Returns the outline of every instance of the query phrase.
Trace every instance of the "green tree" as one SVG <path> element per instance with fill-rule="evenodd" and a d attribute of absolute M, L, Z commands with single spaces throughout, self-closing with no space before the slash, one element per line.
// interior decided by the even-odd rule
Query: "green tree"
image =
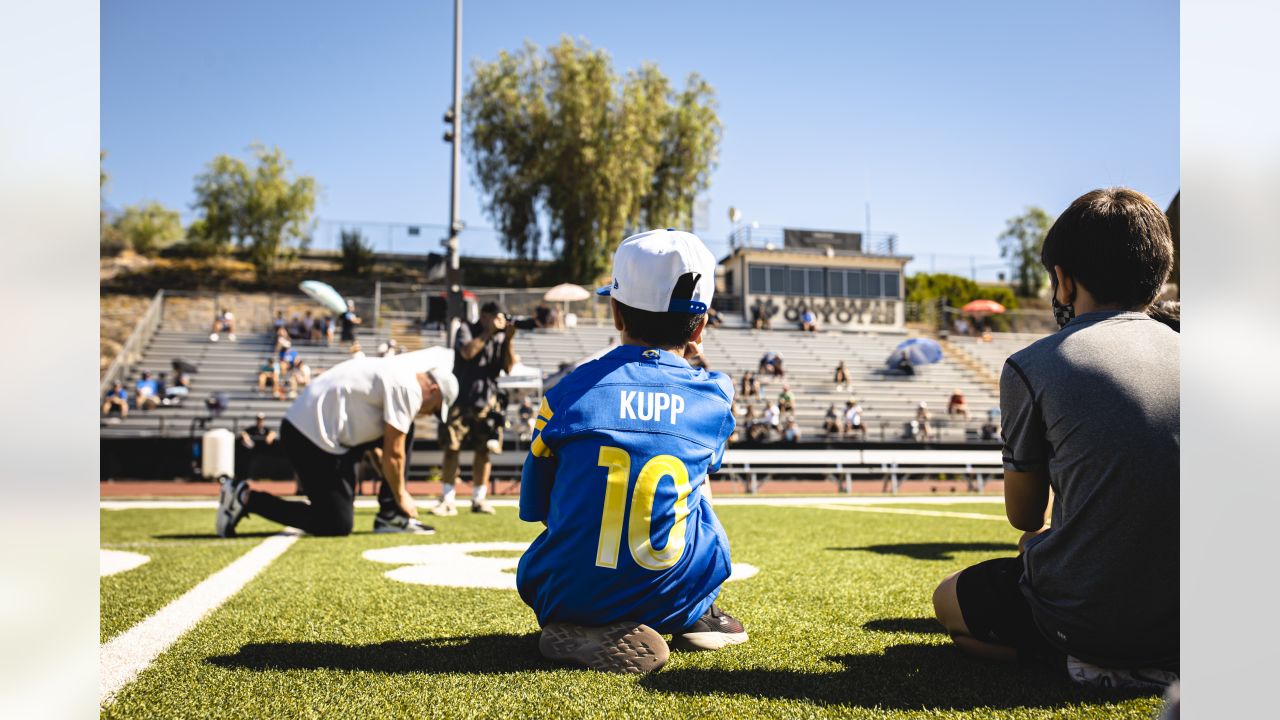
<path fill-rule="evenodd" d="M 997 240 L 1000 246 L 1001 257 L 1010 259 L 1016 279 L 1017 294 L 1027 297 L 1037 296 L 1045 286 L 1047 274 L 1040 263 L 1040 255 L 1046 235 L 1054 219 L 1040 207 L 1030 205 L 1023 214 L 1009 219 L 1004 231 Z"/>
<path fill-rule="evenodd" d="M 178 212 L 167 208 L 159 202 L 152 201 L 145 204 L 127 206 L 113 224 L 126 246 L 143 255 L 153 255 L 163 248 L 181 241 L 183 237 L 183 230 Z"/>
<path fill-rule="evenodd" d="M 589 283 L 607 270 L 613 251 L 627 233 L 644 227 L 689 226 L 694 197 L 708 187 L 722 131 L 711 86 L 696 74 L 690 75 L 684 90 L 677 93 L 658 68 L 650 63 L 619 78 L 606 52 L 566 38 L 543 53 L 531 43 L 514 53 L 502 52 L 494 62 L 474 64 L 464 112 L 466 148 L 480 189 L 486 195 L 485 210 L 497 226 L 507 250 L 522 259 L 536 259 L 544 237 L 540 220 L 545 217 L 550 244 L 567 279 Z"/>
<path fill-rule="evenodd" d="M 106 150 L 100 150 L 100 256 L 116 256 L 127 246 L 115 224 L 108 221 L 106 208 L 105 189 L 109 180 L 109 176 L 105 169 Z"/>
<path fill-rule="evenodd" d="M 224 253 L 233 245 L 245 248 L 259 278 L 269 277 L 281 261 L 288 261 L 296 252 L 296 246 L 304 247 L 309 241 L 316 196 L 316 181 L 308 176 L 289 177 L 292 164 L 279 149 L 256 144 L 249 147 L 256 164 L 252 168 L 239 158 L 226 155 L 217 155 L 196 178 L 194 209 L 202 215 L 189 228 L 193 243 L 208 253 Z"/>
<path fill-rule="evenodd" d="M 373 268 L 375 252 L 372 246 L 365 242 L 361 232 L 357 229 L 347 230 L 343 229 L 340 234 L 341 250 L 341 273 L 349 275 L 362 275 L 367 273 Z"/>
<path fill-rule="evenodd" d="M 942 298 L 951 308 L 960 308 L 972 300 L 981 299 L 989 299 L 1000 303 L 1010 310 L 1018 308 L 1018 300 L 1010 289 L 1002 287 L 981 286 L 968 278 L 946 273 L 917 273 L 905 279 L 906 301 L 923 305 L 930 305 Z"/>

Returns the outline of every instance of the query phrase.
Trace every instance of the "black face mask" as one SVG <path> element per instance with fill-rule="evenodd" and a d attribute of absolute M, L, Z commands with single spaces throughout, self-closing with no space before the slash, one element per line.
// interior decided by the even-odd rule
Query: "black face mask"
<path fill-rule="evenodd" d="M 1057 299 L 1057 283 L 1051 283 L 1051 303 L 1054 317 L 1060 329 L 1064 328 L 1075 316 L 1075 312 L 1073 302 L 1075 298 L 1075 291 L 1072 292 L 1070 298 L 1071 302 L 1067 304 L 1060 303 Z"/>

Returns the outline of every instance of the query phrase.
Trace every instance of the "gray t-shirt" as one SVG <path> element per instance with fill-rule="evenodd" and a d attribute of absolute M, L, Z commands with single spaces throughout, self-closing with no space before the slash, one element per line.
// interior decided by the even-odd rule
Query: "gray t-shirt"
<path fill-rule="evenodd" d="M 1000 378 L 1005 470 L 1026 471 L 1046 467 L 1055 496 L 1049 532 L 1035 539 L 1025 552 L 1022 588 L 1038 625 L 1050 641 L 1072 655 L 1097 664 L 1159 665 L 1177 661 L 1179 637 L 1179 334 L 1140 312 L 1091 312 L 1075 318 L 1064 328 L 1009 357 Z"/>

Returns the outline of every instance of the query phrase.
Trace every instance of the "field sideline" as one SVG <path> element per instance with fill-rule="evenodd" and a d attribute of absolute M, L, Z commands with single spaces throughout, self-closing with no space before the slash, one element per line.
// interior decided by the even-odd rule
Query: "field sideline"
<path fill-rule="evenodd" d="M 101 547 L 115 558 L 142 564 L 102 578 L 100 598 L 103 663 L 118 663 L 167 631 L 176 639 L 112 692 L 102 717 L 582 717 L 1151 718 L 1160 710 L 1159 696 L 1103 694 L 1074 687 L 1063 674 L 971 661 L 956 652 L 931 616 L 930 593 L 942 576 L 977 561 L 1015 553 L 1016 532 L 1006 524 L 998 497 L 720 498 L 715 503 L 733 545 L 733 560 L 758 568 L 758 574 L 726 584 L 719 603 L 748 626 L 750 643 L 714 653 L 674 652 L 666 668 L 647 677 L 613 676 L 551 666 L 537 654 L 537 622 L 509 586 L 520 547 L 536 536 L 537 527 L 519 522 L 511 502 L 502 502 L 495 517 L 432 518 L 439 532 L 427 537 L 373 535 L 371 508 L 357 508 L 356 534 L 344 539 L 281 535 L 279 527 L 252 517 L 241 524 L 242 537 L 224 541 L 212 536 L 213 512 L 206 501 L 101 502 Z M 184 629 L 172 620 L 197 600 L 216 600 L 217 585 L 226 600 Z M 455 543 L 505 543 L 497 546 L 457 549 Z"/>

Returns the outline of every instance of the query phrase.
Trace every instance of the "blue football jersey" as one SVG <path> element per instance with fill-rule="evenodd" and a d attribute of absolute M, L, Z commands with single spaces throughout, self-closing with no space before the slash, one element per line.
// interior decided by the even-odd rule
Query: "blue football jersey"
<path fill-rule="evenodd" d="M 724 374 L 692 368 L 682 357 L 666 351 L 625 344 L 574 371 L 546 393 L 536 421 L 531 450 L 523 468 L 520 507 L 521 520 L 546 523 L 546 528 L 520 560 L 517 577 L 518 591 L 544 626 L 555 621 L 597 626 L 620 620 L 640 621 L 661 632 L 677 632 L 690 626 L 709 609 L 731 569 L 728 539 L 702 489 L 709 473 L 718 469 L 733 427 L 731 382 Z"/>

